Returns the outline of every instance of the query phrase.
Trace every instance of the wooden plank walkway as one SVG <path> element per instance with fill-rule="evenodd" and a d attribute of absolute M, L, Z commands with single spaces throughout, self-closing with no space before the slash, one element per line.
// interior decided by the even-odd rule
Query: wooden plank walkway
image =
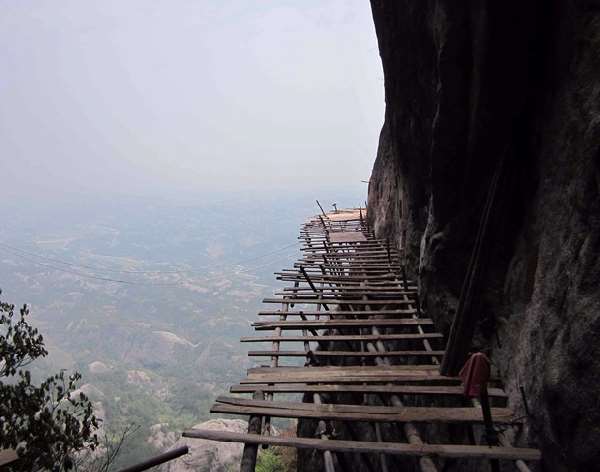
<path fill-rule="evenodd" d="M 423 472 L 442 470 L 445 459 L 512 460 L 520 467 L 527 461 L 540 461 L 540 452 L 536 449 L 511 446 L 503 437 L 502 446 L 466 444 L 463 436 L 437 444 L 427 444 L 422 432 L 430 425 L 460 425 L 476 429 L 483 421 L 481 409 L 464 400 L 459 378 L 442 376 L 439 372 L 440 359 L 444 354 L 444 339 L 420 308 L 417 285 L 407 278 L 401 251 L 374 237 L 367 225 L 365 208 L 329 213 L 313 218 L 302 226 L 299 239 L 303 242 L 300 259 L 290 268 L 276 273 L 277 279 L 290 284 L 264 300 L 265 305 L 280 305 L 279 309 L 259 311 L 261 319 L 251 325 L 258 331 L 271 331 L 268 335 L 245 336 L 241 342 L 269 343 L 269 348 L 248 351 L 251 358 L 269 358 L 269 364 L 249 369 L 246 377 L 230 388 L 231 394 L 251 394 L 252 398 L 222 395 L 217 398 L 210 412 L 221 414 L 247 415 L 252 422 L 247 434 L 192 429 L 185 432 L 184 437 L 245 443 L 242 472 L 253 471 L 257 445 L 279 445 L 322 451 L 324 468 L 327 472 L 342 471 L 338 454 L 371 454 L 384 472 L 388 472 L 390 457 L 414 456 Z M 272 436 L 271 417 L 316 420 L 318 426 L 313 437 L 284 438 Z M 519 422 L 506 405 L 507 396 L 496 378 L 491 380 L 489 389 L 494 423 L 510 425 Z M 332 439 L 332 432 L 339 430 L 339 425 L 354 422 L 370 425 L 377 442 Z M 384 438 L 381 425 L 392 423 L 400 426 L 405 440 Z M 281 348 L 291 343 L 303 345 L 300 349 Z M 367 402 L 368 394 L 378 401 Z M 298 365 L 298 359 L 304 359 L 304 366 Z"/>

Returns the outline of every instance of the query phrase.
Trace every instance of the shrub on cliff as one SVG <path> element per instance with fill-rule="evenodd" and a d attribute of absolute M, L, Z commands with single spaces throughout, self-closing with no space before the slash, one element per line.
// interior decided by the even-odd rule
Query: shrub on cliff
<path fill-rule="evenodd" d="M 27 322 L 29 311 L 25 304 L 15 316 L 14 305 L 0 301 L 0 449 L 15 449 L 20 459 L 13 464 L 13 470 L 43 470 L 62 471 L 74 469 L 76 453 L 85 449 L 94 450 L 98 445 L 98 439 L 95 433 L 99 420 L 94 416 L 91 401 L 82 393 L 75 393 L 77 381 L 82 377 L 77 372 L 67 377 L 63 371 L 51 376 L 37 385 L 33 384 L 30 372 L 24 368 L 35 360 L 48 354 L 41 334 Z"/>

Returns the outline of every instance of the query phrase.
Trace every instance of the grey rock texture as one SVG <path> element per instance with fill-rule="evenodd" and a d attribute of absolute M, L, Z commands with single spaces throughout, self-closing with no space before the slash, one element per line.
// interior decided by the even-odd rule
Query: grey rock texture
<path fill-rule="evenodd" d="M 163 465 L 161 470 L 165 472 L 185 472 L 189 471 L 204 472 L 225 472 L 239 468 L 243 449 L 243 445 L 238 443 L 215 442 L 201 439 L 188 439 L 182 438 L 173 444 L 172 448 L 188 445 L 190 453 Z M 239 433 L 247 432 L 248 425 L 246 421 L 234 419 L 212 419 L 195 426 L 193 428 L 234 432 Z"/>
<path fill-rule="evenodd" d="M 405 235 L 407 252 L 420 282 L 425 308 L 446 333 L 455 311 L 489 186 L 501 159 L 503 164 L 491 225 L 477 310 L 480 314 L 475 343 L 492 348 L 492 356 L 508 387 L 512 407 L 524 414 L 522 386 L 531 414 L 522 440 L 542 448 L 544 471 L 597 471 L 600 455 L 600 189 L 600 2 L 591 0 L 474 2 L 431 0 L 371 0 L 385 80 L 386 114 L 369 189 L 369 218 L 379 236 L 389 236 L 400 246 Z"/>

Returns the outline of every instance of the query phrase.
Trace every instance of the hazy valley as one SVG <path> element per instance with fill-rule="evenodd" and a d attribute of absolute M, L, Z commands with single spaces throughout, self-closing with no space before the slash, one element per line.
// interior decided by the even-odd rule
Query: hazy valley
<path fill-rule="evenodd" d="M 207 419 L 212 399 L 240 378 L 251 362 L 246 355 L 247 347 L 239 344 L 239 337 L 247 333 L 262 299 L 277 286 L 273 273 L 291 262 L 298 251 L 297 230 L 301 221 L 316 210 L 310 199 L 299 196 L 261 202 L 247 202 L 239 198 L 194 205 L 166 204 L 130 199 L 124 202 L 73 201 L 44 206 L 30 206 L 25 214 L 4 207 L 0 251 L 0 276 L 3 300 L 31 305 L 32 321 L 44 335 L 51 355 L 32 366 L 35 374 L 41 378 L 59 369 L 76 370 L 83 374 L 82 389 L 95 402 L 97 414 L 104 419 L 103 431 L 115 435 L 132 425 L 140 426 L 125 447 L 117 465 L 130 463 L 171 445 L 178 437 L 178 431 Z"/>

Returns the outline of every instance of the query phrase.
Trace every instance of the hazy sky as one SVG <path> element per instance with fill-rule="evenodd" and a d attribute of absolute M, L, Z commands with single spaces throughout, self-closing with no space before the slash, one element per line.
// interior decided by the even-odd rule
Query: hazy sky
<path fill-rule="evenodd" d="M 35 195 L 47 195 L 58 191 L 155 195 L 237 189 L 338 186 L 369 178 L 383 116 L 383 79 L 369 4 L 366 0 L 255 0 L 0 0 L 0 161 L 3 193 L 13 195 L 26 184 Z"/>

